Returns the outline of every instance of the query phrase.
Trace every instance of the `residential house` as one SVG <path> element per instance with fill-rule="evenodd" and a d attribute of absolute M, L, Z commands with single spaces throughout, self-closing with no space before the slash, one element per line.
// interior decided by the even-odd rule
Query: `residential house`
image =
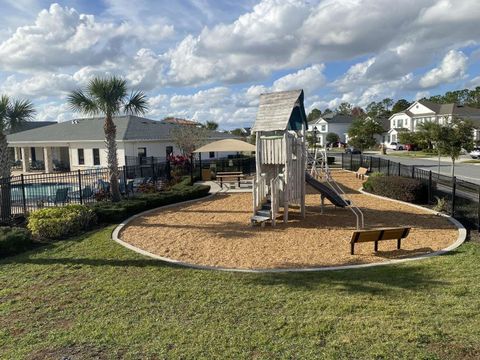
<path fill-rule="evenodd" d="M 420 124 L 431 121 L 441 124 L 448 124 L 454 117 L 472 120 L 477 128 L 474 135 L 476 141 L 480 140 L 480 110 L 472 107 L 452 103 L 446 104 L 439 104 L 423 100 L 417 100 L 404 111 L 391 115 L 389 119 L 389 130 L 387 136 L 387 143 L 398 141 L 398 133 L 404 129 L 415 132 Z"/>
<path fill-rule="evenodd" d="M 341 142 L 348 143 L 348 130 L 351 124 L 355 118 L 349 115 L 345 115 L 337 113 L 328 113 L 321 116 L 321 117 L 308 123 L 308 131 L 313 133 L 315 128 L 317 129 L 317 144 L 324 147 L 327 143 L 326 138 L 327 133 L 336 133 L 339 137 Z"/>
<path fill-rule="evenodd" d="M 24 172 L 28 172 L 33 161 L 40 161 L 44 163 L 45 172 L 50 172 L 54 169 L 54 165 L 60 164 L 62 168 L 71 170 L 84 169 L 100 166 L 107 166 L 107 154 L 103 131 L 104 118 L 83 118 L 54 124 L 13 134 L 7 136 L 8 145 L 15 150 L 15 160 L 27 159 L 22 162 Z M 119 167 L 125 165 L 127 157 L 141 158 L 148 157 L 166 158 L 169 154 L 180 154 L 179 150 L 172 139 L 171 130 L 183 125 L 175 125 L 130 115 L 114 117 L 114 122 L 117 129 L 117 142 Z M 211 131 L 206 142 L 235 137 L 229 134 Z M 225 154 L 210 154 L 205 158 L 215 158 Z"/>

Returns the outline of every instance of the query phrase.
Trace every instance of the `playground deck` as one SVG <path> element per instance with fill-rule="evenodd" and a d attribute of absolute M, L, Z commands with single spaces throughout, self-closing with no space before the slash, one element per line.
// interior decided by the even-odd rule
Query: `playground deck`
<path fill-rule="evenodd" d="M 121 239 L 137 247 L 158 255 L 181 261 L 202 265 L 242 268 L 297 268 L 378 262 L 427 253 L 445 248 L 457 239 L 458 231 L 448 220 L 417 208 L 362 194 L 357 191 L 362 182 L 352 172 L 334 172 L 334 177 L 346 190 L 351 199 L 364 210 L 366 226 L 370 228 L 398 226 L 411 226 L 412 230 L 408 238 L 402 242 L 402 250 L 396 250 L 396 241 L 385 241 L 380 244 L 378 253 L 374 253 L 372 243 L 361 243 L 356 246 L 354 256 L 350 255 L 350 241 L 352 232 L 355 228 L 355 218 L 349 210 L 326 205 L 324 215 L 320 215 L 320 195 L 307 187 L 306 206 L 306 219 L 301 219 L 299 209 L 292 209 L 287 226 L 279 220 L 276 227 L 250 227 L 251 205 L 251 194 L 221 194 L 207 200 L 157 211 L 136 219 L 126 226 L 120 235 Z"/>

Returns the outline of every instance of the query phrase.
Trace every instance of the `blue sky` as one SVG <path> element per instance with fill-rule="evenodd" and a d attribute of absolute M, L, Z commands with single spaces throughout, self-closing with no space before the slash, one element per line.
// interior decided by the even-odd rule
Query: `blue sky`
<path fill-rule="evenodd" d="M 226 1 L 200 0 L 165 1 L 129 0 L 89 1 L 66 1 L 0 0 L 0 93 L 33 100 L 38 110 L 37 120 L 66 120 L 82 115 L 70 113 L 64 98 L 72 89 L 84 86 L 92 76 L 117 74 L 125 77 L 132 88 L 144 90 L 150 98 L 150 111 L 147 116 L 156 120 L 171 115 L 204 121 L 211 120 L 219 122 L 224 129 L 250 125 L 254 121 L 259 93 L 300 88 L 305 90 L 307 108 L 334 108 L 343 101 L 362 106 L 385 97 L 414 99 L 451 90 L 480 86 L 480 2 L 476 0 L 404 0 L 397 2 L 393 10 L 391 0 L 302 1 L 298 0 Z"/>

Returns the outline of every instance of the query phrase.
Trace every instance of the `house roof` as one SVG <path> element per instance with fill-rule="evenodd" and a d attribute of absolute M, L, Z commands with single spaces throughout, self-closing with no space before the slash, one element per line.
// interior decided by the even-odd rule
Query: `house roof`
<path fill-rule="evenodd" d="M 224 139 L 222 140 L 214 141 L 199 148 L 194 151 L 194 153 L 209 152 L 256 152 L 256 147 L 249 143 L 236 139 Z"/>
<path fill-rule="evenodd" d="M 427 100 L 422 99 L 417 101 L 419 104 L 423 105 L 431 110 L 437 115 L 455 115 L 463 117 L 469 117 L 471 116 L 476 117 L 480 117 L 480 109 L 475 108 L 459 104 L 454 103 L 440 104 L 432 102 Z M 404 111 L 410 116 L 415 116 L 407 110 L 408 111 Z M 411 105 L 412 107 L 415 103 Z"/>
<path fill-rule="evenodd" d="M 13 129 L 9 129 L 6 133 L 8 134 L 12 134 L 16 133 L 33 129 L 35 129 L 46 126 L 55 124 L 58 122 L 52 121 L 26 121 L 21 123 Z"/>
<path fill-rule="evenodd" d="M 94 141 L 104 141 L 104 129 L 103 131 L 104 117 L 101 118 L 81 118 L 55 124 L 39 128 L 8 135 L 7 139 L 9 143 L 20 142 L 57 142 Z M 159 121 L 143 118 L 131 115 L 114 117 L 114 122 L 117 128 L 117 140 L 129 141 L 140 140 L 171 140 L 170 130 L 182 125 L 165 124 Z M 226 133 L 211 131 L 209 139 L 219 139 L 232 138 L 233 136 Z"/>
<path fill-rule="evenodd" d="M 339 113 L 327 113 L 329 114 L 322 115 L 320 119 L 324 120 L 330 124 L 337 123 L 345 123 L 349 124 L 353 122 L 355 119 L 353 116 L 341 114 Z"/>
<path fill-rule="evenodd" d="M 267 131 L 284 130 L 288 129 L 291 121 L 293 117 L 297 118 L 301 121 L 307 125 L 306 115 L 303 102 L 304 96 L 303 90 L 294 90 L 290 91 L 286 91 L 261 94 L 259 106 L 255 123 L 251 131 Z"/>

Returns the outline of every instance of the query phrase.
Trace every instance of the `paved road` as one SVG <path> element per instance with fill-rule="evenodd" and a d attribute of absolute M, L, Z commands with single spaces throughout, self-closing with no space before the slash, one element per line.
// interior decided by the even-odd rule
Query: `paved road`
<path fill-rule="evenodd" d="M 438 159 L 434 158 L 413 158 L 397 156 L 381 155 L 377 153 L 370 153 L 366 152 L 365 155 L 379 157 L 389 159 L 394 162 L 399 162 L 405 165 L 414 165 L 421 169 L 430 170 L 434 173 L 438 173 Z M 455 169 L 455 174 L 458 178 L 475 183 L 480 184 L 480 164 L 463 164 L 459 161 L 471 159 L 467 156 L 463 156 L 456 162 Z M 440 174 L 450 176 L 451 174 L 451 160 L 442 157 L 440 164 Z M 341 153 L 336 152 L 334 153 L 329 153 L 328 156 L 335 156 L 337 164 L 341 164 Z"/>
<path fill-rule="evenodd" d="M 433 158 L 425 159 L 410 158 L 394 156 L 374 155 L 389 159 L 392 161 L 399 162 L 406 165 L 415 165 L 422 169 L 430 170 L 435 173 L 438 173 L 438 159 Z M 480 164 L 462 164 L 461 162 L 457 162 L 455 166 L 455 174 L 458 178 L 475 183 L 480 184 Z M 442 160 L 440 163 L 440 174 L 451 176 L 451 161 Z M 464 157 L 458 160 L 460 160 L 469 159 L 469 157 Z"/>

